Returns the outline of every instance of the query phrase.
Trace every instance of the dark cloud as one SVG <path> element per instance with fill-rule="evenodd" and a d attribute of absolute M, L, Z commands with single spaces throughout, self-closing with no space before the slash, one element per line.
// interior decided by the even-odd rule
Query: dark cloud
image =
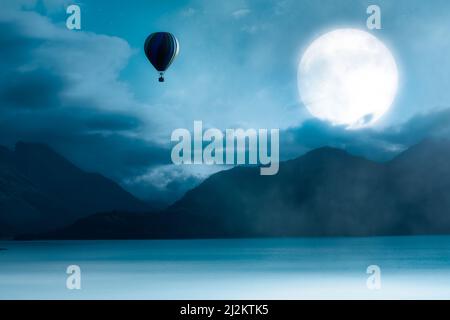
<path fill-rule="evenodd" d="M 280 133 L 281 155 L 285 158 L 291 158 L 296 157 L 312 149 L 325 146 L 329 146 L 344 149 L 354 154 L 360 155 L 372 160 L 381 161 L 388 160 L 410 146 L 430 137 L 448 137 L 450 133 L 450 108 L 446 109 L 441 109 L 417 115 L 402 124 L 381 129 L 377 129 L 369 128 L 357 130 L 349 130 L 341 126 L 334 126 L 316 119 L 307 120 L 299 127 L 290 129 Z"/>
<path fill-rule="evenodd" d="M 0 13 L 0 45 L 2 52 L 0 63 L 0 143 L 11 146 L 19 140 L 46 143 L 84 169 L 101 173 L 114 179 L 142 197 L 157 199 L 173 199 L 200 182 L 204 175 L 197 175 L 184 168 L 170 167 L 170 145 L 162 145 L 155 142 L 155 127 L 159 126 L 143 110 L 126 84 L 121 82 L 119 75 L 127 63 L 132 50 L 123 39 L 82 32 L 70 32 L 53 24 L 37 14 L 18 12 L 2 22 Z M 279 74 L 273 70 L 294 70 L 282 63 L 283 59 L 267 60 L 272 57 L 267 47 L 267 32 L 261 32 L 252 54 L 248 54 L 248 65 L 236 63 L 242 56 L 235 56 L 235 36 L 223 37 L 222 29 L 215 30 L 211 37 L 218 35 L 223 46 L 213 46 L 213 55 L 210 51 L 211 39 L 192 35 L 191 24 L 178 24 L 180 38 L 185 42 L 184 60 L 202 61 L 200 70 L 193 72 L 191 63 L 174 64 L 178 75 L 189 74 L 188 83 L 182 75 L 164 84 L 171 105 L 161 105 L 155 112 L 169 133 L 173 123 L 192 124 L 191 119 L 203 119 L 205 123 L 219 127 L 233 123 L 271 128 L 276 124 L 290 125 L 300 117 L 297 104 L 292 108 L 283 108 L 283 102 L 291 101 L 290 95 L 297 90 L 283 84 L 296 75 Z M 350 130 L 312 119 L 295 128 L 281 131 L 280 155 L 285 159 L 297 157 L 312 149 L 326 145 L 335 147 L 376 160 L 386 160 L 425 137 L 447 135 L 450 127 L 450 108 L 418 115 L 403 124 L 379 130 L 372 129 Z M 274 56 L 279 56 L 279 45 L 273 45 Z M 220 59 L 223 55 L 233 56 L 238 60 Z M 277 29 L 273 29 L 274 39 L 280 39 Z M 282 89 L 271 82 L 283 83 Z M 206 56 L 199 56 L 199 44 L 202 51 Z M 256 35 L 244 41 L 249 44 Z M 223 66 L 216 61 L 227 61 Z M 257 80 L 271 78 L 269 82 Z M 178 117 L 181 107 L 184 113 Z M 364 121 L 371 120 L 369 114 Z"/>
<path fill-rule="evenodd" d="M 137 175 L 154 165 L 165 164 L 170 161 L 170 151 L 165 147 L 143 139 L 120 134 L 120 129 L 124 129 L 123 125 L 119 125 L 111 120 L 112 116 L 108 114 L 100 130 L 91 131 L 92 127 L 88 129 L 90 121 L 96 117 L 98 122 L 102 122 L 103 113 L 89 113 L 89 117 L 76 110 L 62 109 L 50 110 L 46 112 L 17 112 L 11 115 L 4 113 L 0 123 L 0 143 L 12 146 L 17 141 L 40 142 L 48 144 L 86 170 L 99 172 L 120 182 L 131 175 Z M 137 120 L 128 119 L 128 121 L 137 122 Z M 115 116 L 120 118 L 120 114 Z"/>
<path fill-rule="evenodd" d="M 20 141 L 45 143 L 85 170 L 100 173 L 111 178 L 124 185 L 128 179 L 145 174 L 152 167 L 169 164 L 170 159 L 170 151 L 168 147 L 159 145 L 140 133 L 143 128 L 143 123 L 139 112 L 139 105 L 118 78 L 120 71 L 127 62 L 131 50 L 126 42 L 117 38 L 79 32 L 74 33 L 57 27 L 41 16 L 17 11 L 11 14 L 6 21 L 0 22 L 0 44 L 2 48 L 2 58 L 0 62 L 0 144 L 11 146 Z M 134 188 L 142 197 L 150 198 L 152 191 L 135 184 Z"/>
<path fill-rule="evenodd" d="M 59 94 L 65 85 L 64 80 L 51 72 L 40 70 L 28 72 L 14 72 L 0 90 L 0 98 L 3 102 L 3 106 L 35 109 L 36 108 L 48 108 L 58 106 L 60 103 L 60 98 Z"/>
<path fill-rule="evenodd" d="M 125 137 L 118 134 L 105 135 L 101 134 L 78 134 L 71 137 L 55 140 L 53 143 L 58 150 L 80 165 L 89 170 L 102 173 L 118 181 L 122 181 L 130 177 L 142 174 L 149 168 L 157 165 L 168 164 L 170 161 L 170 151 L 158 145 L 136 138 Z M 66 146 L 68 141 L 70 142 L 70 147 Z"/>
<path fill-rule="evenodd" d="M 86 120 L 86 127 L 91 130 L 112 131 L 119 131 L 137 129 L 141 125 L 141 121 L 138 118 L 131 116 L 118 113 L 111 113 L 100 116 L 94 115 Z"/>
<path fill-rule="evenodd" d="M 402 144 L 408 146 L 429 137 L 448 137 L 450 132 L 450 108 L 443 108 L 428 112 L 416 115 L 404 124 L 394 127 L 389 128 L 378 134 L 379 138 L 394 143 Z"/>
<path fill-rule="evenodd" d="M 11 68 L 26 62 L 30 59 L 31 53 L 30 49 L 34 47 L 39 44 L 41 40 L 31 38 L 27 36 L 15 25 L 11 23 L 4 22 L 0 22 L 0 46 L 2 50 L 0 65 L 7 66 Z M 2 68 L 1 73 L 5 70 Z"/>
<path fill-rule="evenodd" d="M 39 66 L 34 64 L 33 59 L 35 50 L 41 46 L 45 40 L 29 36 L 22 30 L 22 26 L 16 22 L 0 22 L 0 46 L 2 49 L 2 58 L 0 61 L 0 98 L 2 108 L 27 108 L 31 109 L 40 108 L 51 108 L 59 105 L 60 93 L 68 84 L 67 80 L 61 75 L 50 69 Z"/>

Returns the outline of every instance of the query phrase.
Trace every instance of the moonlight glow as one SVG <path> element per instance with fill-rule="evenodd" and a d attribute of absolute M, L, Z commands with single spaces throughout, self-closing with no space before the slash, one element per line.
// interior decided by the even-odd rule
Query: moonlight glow
<path fill-rule="evenodd" d="M 398 73 L 396 63 L 393 56 L 387 47 L 374 36 L 366 32 L 355 29 L 340 29 L 328 33 L 315 40 L 307 49 L 300 62 L 298 70 L 298 86 L 301 98 L 303 102 L 313 116 L 330 122 L 336 125 L 345 125 L 351 128 L 360 128 L 373 124 L 390 108 L 396 95 L 398 84 Z"/>

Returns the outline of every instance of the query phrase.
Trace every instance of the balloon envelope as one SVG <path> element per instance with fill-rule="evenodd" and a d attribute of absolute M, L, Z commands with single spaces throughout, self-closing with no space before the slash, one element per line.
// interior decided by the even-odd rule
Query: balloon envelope
<path fill-rule="evenodd" d="M 175 36 L 170 33 L 166 32 L 156 32 L 149 35 L 145 42 L 144 46 L 144 50 L 146 55 L 148 59 L 157 71 L 162 72 L 166 71 L 176 57 L 179 51 L 179 45 L 178 41 Z"/>

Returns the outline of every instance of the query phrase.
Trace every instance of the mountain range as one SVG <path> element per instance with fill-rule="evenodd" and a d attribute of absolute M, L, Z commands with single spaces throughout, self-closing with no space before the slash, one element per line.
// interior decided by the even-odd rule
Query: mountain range
<path fill-rule="evenodd" d="M 187 192 L 181 199 L 162 211 L 142 213 L 121 210 L 117 208 L 113 211 L 86 216 L 64 227 L 45 232 L 22 235 L 19 239 L 126 239 L 147 238 L 152 239 L 197 238 L 273 237 L 322 236 L 369 236 L 394 235 L 450 234 L 450 142 L 446 140 L 426 140 L 403 152 L 389 162 L 378 163 L 350 154 L 343 150 L 327 147 L 316 149 L 298 158 L 280 163 L 279 173 L 274 176 L 261 176 L 257 167 L 238 167 L 212 175 L 197 187 Z"/>
<path fill-rule="evenodd" d="M 6 237 L 23 233 L 37 233 L 52 230 L 72 223 L 81 218 L 97 212 L 117 210 L 147 211 L 148 207 L 144 202 L 136 198 L 111 180 L 99 174 L 85 172 L 67 160 L 45 145 L 18 142 L 13 151 L 5 147 L 0 147 L 0 237 Z"/>

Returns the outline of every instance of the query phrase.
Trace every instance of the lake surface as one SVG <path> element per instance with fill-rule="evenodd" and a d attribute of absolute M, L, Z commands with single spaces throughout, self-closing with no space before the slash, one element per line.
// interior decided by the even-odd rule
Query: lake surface
<path fill-rule="evenodd" d="M 0 242 L 0 257 L 0 299 L 312 299 L 316 298 L 323 299 L 389 299 L 393 298 L 410 299 L 450 299 L 450 237 L 433 237 L 330 238 L 322 239 L 277 239 L 166 241 L 74 241 Z M 78 265 L 81 269 L 81 290 L 67 290 L 66 285 L 66 268 L 70 265 Z M 378 265 L 381 269 L 381 290 L 368 290 L 366 283 L 368 276 L 366 270 L 369 265 Z"/>

